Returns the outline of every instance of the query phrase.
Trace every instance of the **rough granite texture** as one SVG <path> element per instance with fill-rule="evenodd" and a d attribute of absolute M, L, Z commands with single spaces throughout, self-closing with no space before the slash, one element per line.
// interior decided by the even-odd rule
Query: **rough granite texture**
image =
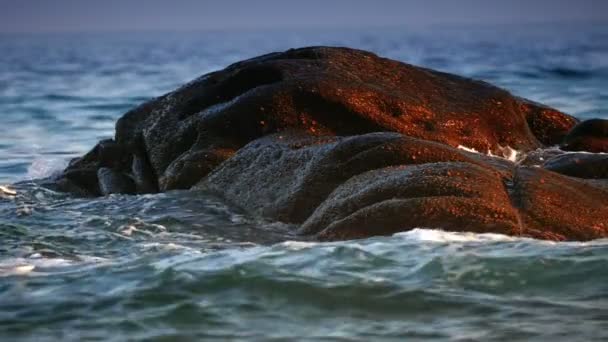
<path fill-rule="evenodd" d="M 457 231 L 490 232 L 555 240 L 586 240 L 608 236 L 608 158 L 599 152 L 608 152 L 608 121 L 597 119 L 582 122 L 557 110 L 518 97 L 487 83 L 385 59 L 368 52 L 346 48 L 310 47 L 269 54 L 237 63 L 223 70 L 207 74 L 172 92 L 130 110 L 117 122 L 115 139 L 102 141 L 88 154 L 71 162 L 62 175 L 47 182 L 48 186 L 82 195 L 95 196 L 117 193 L 147 193 L 194 187 L 215 193 L 256 216 L 298 224 L 300 234 L 314 235 L 322 240 L 347 239 L 389 234 L 422 226 Z M 461 145 L 483 153 L 473 153 L 456 148 Z M 486 155 L 511 156 L 510 160 Z M 562 150 L 587 151 L 569 154 Z M 512 148 L 520 152 L 514 159 Z"/>

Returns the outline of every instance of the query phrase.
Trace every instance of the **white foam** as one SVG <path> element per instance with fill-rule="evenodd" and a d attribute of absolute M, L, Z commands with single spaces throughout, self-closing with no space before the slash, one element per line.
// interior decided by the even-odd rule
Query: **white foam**
<path fill-rule="evenodd" d="M 64 169 L 67 165 L 67 160 L 60 158 L 35 158 L 28 168 L 26 179 L 32 179 L 49 177 L 54 175 Z"/>
<path fill-rule="evenodd" d="M 53 258 L 49 259 L 45 258 L 11 258 L 0 261 L 0 276 L 25 275 L 29 274 L 37 268 L 45 268 L 64 267 L 72 264 L 69 260 L 58 258 Z"/>
<path fill-rule="evenodd" d="M 503 241 L 516 241 L 528 238 L 522 238 L 504 235 L 500 234 L 488 233 L 458 232 L 451 232 L 435 229 L 414 228 L 416 229 L 405 232 L 395 234 L 394 236 L 420 241 L 445 243 L 450 242 L 480 242 Z"/>
<path fill-rule="evenodd" d="M 7 186 L 0 186 L 0 198 L 14 198 L 17 194 L 17 192 Z"/>
<path fill-rule="evenodd" d="M 171 242 L 166 243 L 156 242 L 149 242 L 141 244 L 142 249 L 147 250 L 155 249 L 159 249 L 167 251 L 183 251 L 190 252 L 194 254 L 201 254 L 200 250 L 194 248 Z"/>
<path fill-rule="evenodd" d="M 35 269 L 35 265 L 31 265 L 28 264 L 24 265 L 16 266 L 8 270 L 7 275 L 13 274 L 16 275 L 23 275 L 29 273 Z M 0 268 L 0 272 L 3 273 L 2 268 Z"/>
<path fill-rule="evenodd" d="M 279 245 L 291 250 L 299 250 L 311 248 L 320 244 L 319 242 L 315 242 L 297 241 L 288 241 L 284 242 L 279 244 Z"/>
<path fill-rule="evenodd" d="M 468 152 L 475 153 L 481 153 L 476 150 L 477 149 L 467 147 L 462 145 L 458 145 L 457 148 Z"/>
<path fill-rule="evenodd" d="M 500 147 L 502 154 L 502 158 L 506 159 L 512 162 L 516 162 L 518 158 L 518 157 L 521 153 L 518 151 L 508 146 L 505 147 Z M 488 153 L 491 155 L 490 151 Z"/>
<path fill-rule="evenodd" d="M 354 248 L 367 249 L 383 245 L 386 243 L 392 243 L 391 239 L 396 238 L 405 240 L 409 242 L 434 243 L 455 243 L 478 242 L 503 242 L 526 241 L 537 241 L 541 243 L 557 243 L 552 241 L 538 240 L 526 237 L 519 237 L 493 233 L 455 232 L 445 231 L 440 229 L 422 228 L 414 228 L 414 229 L 394 234 L 392 237 L 372 237 L 373 241 L 364 239 L 362 240 L 356 240 L 333 242 L 288 241 L 277 244 L 277 245 L 294 251 L 318 247 L 331 248 L 345 243 Z M 579 241 L 575 243 L 581 244 Z"/>
<path fill-rule="evenodd" d="M 518 157 L 521 153 L 514 149 L 509 146 L 503 147 L 498 145 L 498 149 L 500 152 L 500 154 L 494 155 L 490 149 L 485 154 L 492 157 L 496 157 L 508 160 L 512 162 L 517 162 Z M 475 149 L 467 147 L 462 145 L 458 145 L 457 148 L 472 153 L 483 154 Z"/>
<path fill-rule="evenodd" d="M 132 224 L 128 224 L 120 226 L 117 230 L 118 234 L 124 237 L 130 237 L 137 233 L 153 237 L 159 234 L 167 231 L 166 227 L 160 224 L 148 223 L 138 218 L 134 218 L 134 222 Z"/>
<path fill-rule="evenodd" d="M 608 238 L 599 239 L 588 241 L 556 241 L 536 239 L 528 237 L 522 237 L 491 233 L 457 232 L 451 232 L 438 229 L 416 228 L 410 231 L 397 233 L 393 236 L 415 241 L 444 243 L 457 242 L 531 242 L 535 244 L 569 246 L 579 247 L 592 246 L 608 246 Z"/>
<path fill-rule="evenodd" d="M 39 254 L 33 254 L 29 257 L 25 258 L 21 257 L 9 258 L 0 261 L 0 277 L 17 276 L 26 276 L 44 275 L 58 271 L 63 271 L 67 268 L 89 264 L 96 264 L 106 262 L 107 259 L 96 257 L 90 257 L 82 256 L 75 260 L 60 258 L 47 258 L 43 257 Z"/>

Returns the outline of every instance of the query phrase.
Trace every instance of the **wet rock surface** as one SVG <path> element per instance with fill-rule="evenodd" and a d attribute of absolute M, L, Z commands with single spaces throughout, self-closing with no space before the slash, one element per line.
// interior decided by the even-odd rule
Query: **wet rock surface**
<path fill-rule="evenodd" d="M 191 188 L 213 192 L 255 216 L 297 224 L 301 234 L 314 235 L 323 240 L 347 239 L 390 234 L 419 226 L 459 231 L 490 232 L 557 240 L 585 240 L 608 236 L 608 199 L 605 155 L 594 153 L 580 155 L 547 148 L 557 144 L 570 149 L 587 148 L 592 152 L 603 152 L 607 141 L 602 120 L 577 124 L 579 120 L 551 108 L 513 96 L 506 91 L 486 83 L 385 59 L 364 51 L 342 48 L 310 47 L 256 57 L 203 76 L 177 90 L 142 105 L 125 114 L 117 123 L 115 139 L 102 141 L 90 153 L 74 161 L 50 186 L 82 195 L 96 196 L 114 193 L 144 193 Z M 460 150 L 458 145 L 474 149 L 480 154 Z M 519 156 L 509 155 L 512 148 L 519 151 Z"/>

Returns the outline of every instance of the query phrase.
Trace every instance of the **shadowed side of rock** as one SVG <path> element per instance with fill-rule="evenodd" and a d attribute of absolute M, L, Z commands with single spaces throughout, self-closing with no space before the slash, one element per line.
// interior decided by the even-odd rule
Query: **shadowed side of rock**
<path fill-rule="evenodd" d="M 436 163 L 444 161 L 462 161 L 492 169 L 479 162 L 467 157 L 457 150 L 438 143 L 411 138 L 395 133 L 374 133 L 341 138 L 311 136 L 304 133 L 296 132 L 272 135 L 255 141 L 244 147 L 233 157 L 221 165 L 196 187 L 221 194 L 233 203 L 258 215 L 288 222 L 300 223 L 304 221 L 326 198 L 333 190 L 352 177 L 366 171 L 393 165 L 396 166 L 409 164 Z"/>
<path fill-rule="evenodd" d="M 598 119 L 590 119 L 577 124 L 564 138 L 561 144 L 561 148 L 565 150 L 574 151 L 601 152 L 608 153 L 608 120 Z"/>
<path fill-rule="evenodd" d="M 608 154 L 584 153 L 565 153 L 549 159 L 544 163 L 543 167 L 548 170 L 574 177 L 590 179 L 608 179 Z"/>

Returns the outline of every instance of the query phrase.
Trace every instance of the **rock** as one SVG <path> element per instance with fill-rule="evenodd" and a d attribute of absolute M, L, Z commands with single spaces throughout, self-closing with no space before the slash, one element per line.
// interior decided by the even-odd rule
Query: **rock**
<path fill-rule="evenodd" d="M 608 120 L 598 119 L 590 119 L 577 124 L 564 138 L 560 147 L 564 150 L 573 151 L 602 152 L 608 152 Z"/>
<path fill-rule="evenodd" d="M 514 235 L 519 234 L 519 229 L 516 212 L 511 206 L 509 197 L 500 177 L 493 170 L 463 162 L 437 162 L 410 166 L 391 166 L 366 172 L 351 178 L 337 188 L 302 226 L 302 231 L 306 233 L 319 233 L 319 238 L 332 240 L 356 238 L 378 235 L 386 235 L 418 227 L 437 228 L 454 231 L 490 232 Z"/>
<path fill-rule="evenodd" d="M 525 151 L 560 141 L 565 133 L 576 123 L 576 119 L 550 108 L 515 97 L 506 91 L 486 83 L 381 58 L 367 52 L 343 48 L 312 47 L 271 54 L 237 63 L 223 70 L 205 75 L 175 91 L 144 104 L 125 114 L 117 123 L 115 142 L 120 148 L 120 164 L 112 167 L 128 173 L 134 157 L 148 164 L 150 179 L 146 187 L 138 188 L 138 192 L 187 188 L 201 179 L 213 168 L 249 142 L 266 135 L 289 129 L 305 130 L 314 135 L 351 135 L 381 131 L 391 131 L 422 139 L 436 141 L 453 146 L 463 145 L 480 151 L 497 153 L 506 146 Z M 93 151 L 69 169 L 105 166 L 98 156 L 91 165 L 90 159 L 100 152 Z M 127 151 L 127 159 L 123 160 L 122 151 Z M 201 162 L 200 156 L 210 159 Z"/>
<path fill-rule="evenodd" d="M 540 167 L 544 165 L 546 161 L 556 156 L 564 155 L 562 154 L 566 153 L 558 148 L 554 148 L 540 149 L 541 148 L 522 154 L 517 161 L 519 165 L 526 166 L 536 166 Z"/>
<path fill-rule="evenodd" d="M 522 103 L 523 110 L 528 113 L 527 116 L 527 121 L 530 128 L 535 135 L 537 139 L 547 146 L 558 145 L 570 130 L 578 121 L 577 119 L 563 114 L 541 104 L 524 99 L 520 99 Z"/>
<path fill-rule="evenodd" d="M 521 166 L 501 159 L 473 154 L 441 144 L 392 133 L 375 133 L 346 137 L 313 137 L 295 133 L 269 136 L 250 143 L 217 168 L 195 188 L 221 195 L 228 201 L 254 215 L 299 224 L 301 234 L 315 234 L 321 240 L 339 240 L 391 234 L 417 227 L 438 228 L 455 231 L 489 232 L 556 240 L 585 240 L 608 236 L 608 226 L 604 221 L 608 214 L 608 193 L 602 187 L 534 167 Z M 562 209 L 569 207 L 576 208 L 582 215 Z"/>
<path fill-rule="evenodd" d="M 195 187 L 217 193 L 236 205 L 254 214 L 287 222 L 301 223 L 321 204 L 334 189 L 352 177 L 367 171 L 392 166 L 450 161 L 459 161 L 466 162 L 498 172 L 458 150 L 439 143 L 412 138 L 395 133 L 384 132 L 360 135 L 349 137 L 325 137 L 311 136 L 304 133 L 286 133 L 271 135 L 257 140 L 244 147 L 233 157 L 222 164 L 200 183 Z"/>
<path fill-rule="evenodd" d="M 300 234 L 313 234 L 324 240 L 345 239 L 388 234 L 421 226 L 463 231 L 490 232 L 553 239 L 589 239 L 608 235 L 602 216 L 608 217 L 605 181 L 599 177 L 573 178 L 526 165 L 542 166 L 546 159 L 564 152 L 538 152 L 576 135 L 576 119 L 551 108 L 518 97 L 487 83 L 393 61 L 363 51 L 344 48 L 311 47 L 270 54 L 236 63 L 223 70 L 207 74 L 171 92 L 129 111 L 117 122 L 115 139 L 101 142 L 90 153 L 73 162 L 55 182 L 57 188 L 81 194 L 142 193 L 195 188 L 216 193 L 253 215 L 300 225 Z M 559 223 L 550 217 L 562 204 L 576 207 L 591 204 L 583 217 L 568 217 L 574 213 L 557 213 Z M 516 162 L 489 156 L 508 154 L 515 148 L 521 153 Z M 568 174 L 564 169 L 549 163 L 547 167 Z M 459 145 L 474 149 L 480 154 L 460 150 Z M 588 176 L 596 171 L 580 170 L 575 173 Z M 595 128 L 582 135 L 596 135 Z"/>
<path fill-rule="evenodd" d="M 544 164 L 544 168 L 562 174 L 575 177 L 591 179 L 608 179 L 608 154 L 599 154 L 582 152 L 584 153 L 568 153 L 559 155 L 548 160 Z"/>
<path fill-rule="evenodd" d="M 533 167 L 516 168 L 512 196 L 514 205 L 520 213 L 522 226 L 526 235 L 537 238 L 555 240 L 589 240 L 608 237 L 608 194 L 605 181 L 601 186 L 574 178 L 567 177 L 553 172 Z"/>
<path fill-rule="evenodd" d="M 97 174 L 99 184 L 100 194 L 105 195 L 120 193 L 131 194 L 135 192 L 135 185 L 132 179 L 126 175 L 106 167 L 102 167 L 98 169 Z"/>
<path fill-rule="evenodd" d="M 132 177 L 135 187 L 137 193 L 153 193 L 158 192 L 157 181 L 153 172 L 147 161 L 142 154 L 133 154 L 132 158 L 131 167 L 131 173 Z"/>

